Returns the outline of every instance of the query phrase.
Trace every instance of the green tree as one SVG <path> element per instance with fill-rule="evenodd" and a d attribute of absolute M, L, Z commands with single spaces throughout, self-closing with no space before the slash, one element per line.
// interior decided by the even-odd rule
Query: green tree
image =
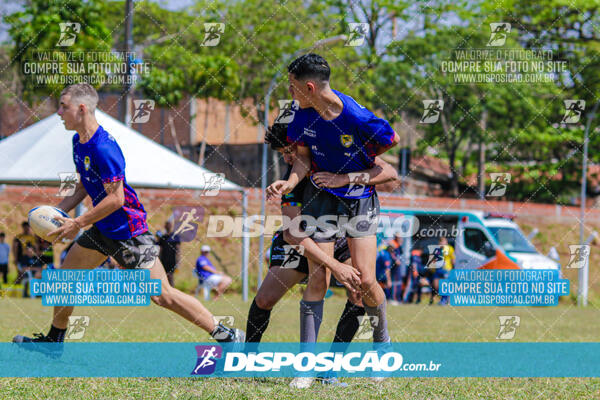
<path fill-rule="evenodd" d="M 87 56 L 92 52 L 110 52 L 112 40 L 103 18 L 104 0 L 91 2 L 80 0 L 32 0 L 25 3 L 23 9 L 5 17 L 5 21 L 9 26 L 9 33 L 14 44 L 12 55 L 14 62 L 18 66 L 24 99 L 30 102 L 38 95 L 56 95 L 68 84 L 91 77 L 99 78 L 105 72 L 90 72 L 88 66 L 94 62 Z M 58 45 L 61 38 L 61 23 L 78 23 L 80 30 L 76 35 L 75 43 L 67 47 Z M 31 65 L 50 68 L 49 72 L 31 73 Z M 74 61 L 68 55 L 82 56 Z"/>
<path fill-rule="evenodd" d="M 540 88 L 533 85 L 512 86 L 512 85 L 464 83 L 456 82 L 455 75 L 442 68 L 442 62 L 457 61 L 457 50 L 484 47 L 490 35 L 468 26 L 440 26 L 417 33 L 412 33 L 401 40 L 390 45 L 388 50 L 389 58 L 382 62 L 377 72 L 377 91 L 382 101 L 396 112 L 390 117 L 395 118 L 401 109 L 417 120 L 423 115 L 423 100 L 444 100 L 444 105 L 438 123 L 420 125 L 425 134 L 420 147 L 440 147 L 443 155 L 447 157 L 452 174 L 451 191 L 457 196 L 459 180 L 467 169 L 473 154 L 479 155 L 480 146 L 488 148 L 485 154 L 496 153 L 495 160 L 499 155 L 515 159 L 510 146 L 517 129 L 527 121 L 529 128 L 547 117 L 542 111 L 542 99 L 538 95 Z M 457 165 L 459 156 L 462 160 L 462 166 Z"/>
<path fill-rule="evenodd" d="M 554 95 L 552 99 L 553 117 L 548 120 L 545 127 L 538 132 L 539 137 L 533 137 L 532 132 L 523 132 L 518 143 L 520 150 L 534 155 L 535 159 L 542 160 L 546 165 L 539 167 L 544 171 L 538 183 L 549 200 L 560 197 L 558 193 L 570 191 L 569 197 L 575 197 L 581 177 L 581 165 L 583 141 L 583 126 L 587 121 L 587 115 L 582 116 L 581 125 L 569 126 L 558 123 L 565 111 L 563 101 L 567 99 L 581 99 L 586 101 L 586 114 L 599 102 L 600 78 L 597 73 L 600 63 L 600 34 L 597 28 L 600 23 L 600 4 L 596 1 L 564 1 L 558 0 L 526 1 L 502 0 L 501 2 L 481 1 L 482 11 L 489 15 L 488 21 L 504 21 L 510 23 L 513 30 L 511 34 L 524 48 L 551 50 L 554 60 L 566 62 L 567 72 L 558 74 L 555 83 L 559 90 Z M 598 124 L 597 118 L 590 128 L 590 150 L 600 145 L 600 136 L 595 128 Z M 553 191 L 549 189 L 552 185 L 550 179 L 560 175 L 560 187 Z M 596 162 L 600 162 L 600 157 L 596 152 L 590 151 L 589 158 Z"/>
<path fill-rule="evenodd" d="M 218 54 L 214 55 L 205 55 L 193 54 L 181 46 L 165 45 L 154 45 L 146 49 L 145 55 L 154 60 L 150 73 L 139 82 L 139 87 L 148 98 L 155 100 L 159 106 L 173 108 L 178 104 L 186 94 L 192 98 L 201 98 L 207 101 L 211 98 L 223 100 L 229 102 L 233 101 L 239 83 L 236 64 L 229 58 Z M 203 138 L 199 163 L 202 164 L 204 159 L 205 141 Z M 203 137 L 206 138 L 206 125 Z"/>

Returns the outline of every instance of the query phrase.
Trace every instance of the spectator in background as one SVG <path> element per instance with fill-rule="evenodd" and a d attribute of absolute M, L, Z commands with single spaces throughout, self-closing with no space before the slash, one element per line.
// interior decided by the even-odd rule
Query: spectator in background
<path fill-rule="evenodd" d="M 437 269 L 434 281 L 434 285 L 436 293 L 439 292 L 439 279 L 448 279 L 449 271 L 453 269 L 455 264 L 455 255 L 454 248 L 450 245 L 449 245 L 446 237 L 441 237 L 439 241 L 443 258 L 443 263 L 442 267 Z M 448 296 L 441 296 L 440 300 L 439 305 L 448 305 Z"/>
<path fill-rule="evenodd" d="M 35 250 L 33 246 L 27 246 L 25 250 L 24 254 L 21 259 L 21 269 L 20 274 L 21 276 L 17 279 L 23 280 L 24 288 L 23 297 L 29 297 L 29 283 L 32 278 L 41 278 L 41 272 L 43 268 L 43 265 Z"/>
<path fill-rule="evenodd" d="M 54 255 L 53 248 L 51 243 L 42 239 L 38 237 L 38 252 L 40 260 L 43 265 L 46 265 L 47 269 L 54 269 Z"/>
<path fill-rule="evenodd" d="M 2 281 L 4 284 L 8 284 L 8 267 L 9 259 L 10 247 L 5 241 L 5 233 L 0 231 L 0 274 L 2 274 Z"/>
<path fill-rule="evenodd" d="M 223 273 L 217 271 L 209 259 L 208 256 L 211 250 L 210 246 L 204 244 L 201 249 L 201 253 L 196 262 L 195 271 L 199 278 L 201 284 L 207 285 L 211 288 L 213 288 L 218 292 L 214 299 L 216 300 L 221 296 L 232 282 L 231 278 Z"/>
<path fill-rule="evenodd" d="M 407 289 L 404 297 L 404 301 L 411 304 L 416 294 L 416 299 L 415 303 L 419 304 L 421 301 L 422 288 L 429 285 L 425 278 L 426 273 L 425 266 L 422 259 L 422 250 L 418 249 L 413 249 L 411 252 L 410 264 L 408 270 L 408 276 Z"/>
<path fill-rule="evenodd" d="M 403 255 L 403 239 L 400 232 L 396 231 L 394 234 L 394 238 L 389 242 L 388 251 L 392 257 L 393 263 L 391 270 L 392 285 L 391 294 L 391 301 L 387 302 L 390 304 L 397 304 L 403 301 L 404 283 L 406 279 L 407 271 L 407 267 Z"/>
<path fill-rule="evenodd" d="M 393 264 L 392 258 L 388 250 L 388 246 L 384 244 L 385 245 L 380 246 L 377 256 L 376 263 L 376 278 L 380 285 L 383 289 L 387 299 L 389 300 L 391 297 L 392 280 L 391 273 L 392 264 Z"/>
<path fill-rule="evenodd" d="M 172 222 L 168 219 L 165 223 L 165 232 L 163 233 L 159 231 L 157 233 L 157 241 L 160 248 L 160 259 L 167 275 L 168 280 L 171 286 L 174 286 L 174 273 L 180 261 L 180 244 L 181 242 L 178 236 L 174 234 L 173 229 Z"/>
<path fill-rule="evenodd" d="M 26 256 L 26 251 L 27 247 L 33 247 L 35 255 L 35 249 L 37 242 L 36 238 L 33 234 L 29 225 L 26 221 L 22 223 L 22 232 L 16 235 L 13 241 L 13 253 L 15 261 L 15 265 L 18 271 L 18 275 L 17 280 L 14 282 L 19 284 L 24 277 L 26 275 L 22 273 L 23 267 L 29 260 L 25 258 Z"/>

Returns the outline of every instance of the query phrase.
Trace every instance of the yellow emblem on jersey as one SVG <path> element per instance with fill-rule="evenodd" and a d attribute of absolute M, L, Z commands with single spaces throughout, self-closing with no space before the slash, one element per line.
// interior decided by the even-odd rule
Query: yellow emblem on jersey
<path fill-rule="evenodd" d="M 353 143 L 353 137 L 354 136 L 345 134 L 346 135 L 341 135 L 340 138 L 341 143 L 344 147 L 349 148 Z"/>
<path fill-rule="evenodd" d="M 90 163 L 90 158 L 89 156 L 85 156 L 84 161 L 84 166 L 86 171 L 88 171 L 90 167 L 91 161 Z"/>

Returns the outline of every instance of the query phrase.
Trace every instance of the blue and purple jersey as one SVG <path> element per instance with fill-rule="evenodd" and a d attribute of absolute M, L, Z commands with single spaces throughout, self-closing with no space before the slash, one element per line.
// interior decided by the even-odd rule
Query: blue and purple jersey
<path fill-rule="evenodd" d="M 79 134 L 73 135 L 73 157 L 76 169 L 80 176 L 81 182 L 92 200 L 94 206 L 100 203 L 107 195 L 104 188 L 105 183 L 123 181 L 125 201 L 122 207 L 106 217 L 93 224 L 107 237 L 117 240 L 123 240 L 132 238 L 148 231 L 146 220 L 146 213 L 135 192 L 126 182 L 125 173 L 125 162 L 123 154 L 119 146 L 113 137 L 100 126 L 89 141 L 85 143 L 79 143 Z"/>
<path fill-rule="evenodd" d="M 312 172 L 326 171 L 338 174 L 345 174 L 365 170 L 373 167 L 377 149 L 381 146 L 386 147 L 392 144 L 394 137 L 394 131 L 386 120 L 376 117 L 373 113 L 350 97 L 335 90 L 333 92 L 339 97 L 343 104 L 343 109 L 340 115 L 332 120 L 324 120 L 314 108 L 307 108 L 296 111 L 292 121 L 288 126 L 288 141 L 309 148 L 311 152 L 312 164 Z M 349 185 L 338 188 L 323 188 L 334 195 L 347 198 L 366 198 L 371 196 L 374 189 L 372 185 L 368 185 L 359 195 L 353 194 Z"/>

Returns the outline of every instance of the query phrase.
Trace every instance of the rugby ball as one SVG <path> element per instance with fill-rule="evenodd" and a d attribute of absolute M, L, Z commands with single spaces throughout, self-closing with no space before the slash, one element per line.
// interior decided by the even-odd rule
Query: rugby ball
<path fill-rule="evenodd" d="M 29 211 L 28 218 L 29 225 L 35 234 L 46 241 L 51 242 L 55 239 L 56 235 L 48 236 L 48 233 L 60 227 L 63 224 L 55 217 L 60 216 L 67 218 L 71 218 L 65 212 L 55 207 L 46 205 L 42 206 L 36 207 Z"/>

